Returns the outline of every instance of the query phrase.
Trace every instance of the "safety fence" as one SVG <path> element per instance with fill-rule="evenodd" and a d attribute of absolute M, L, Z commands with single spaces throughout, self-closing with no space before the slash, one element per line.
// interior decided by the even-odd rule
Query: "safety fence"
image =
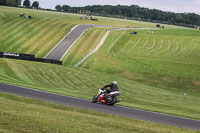
<path fill-rule="evenodd" d="M 6 52 L 0 52 L 0 58 L 8 58 L 13 59 L 24 60 L 31 61 L 40 62 L 49 63 L 53 64 L 62 65 L 62 61 L 49 59 L 37 58 L 36 59 L 35 55 L 27 54 L 14 53 Z"/>

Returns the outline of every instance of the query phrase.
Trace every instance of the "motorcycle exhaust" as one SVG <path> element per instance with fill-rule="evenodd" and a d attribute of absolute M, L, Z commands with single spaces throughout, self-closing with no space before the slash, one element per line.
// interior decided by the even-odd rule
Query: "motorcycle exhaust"
<path fill-rule="evenodd" d="M 116 103 L 119 102 L 123 101 L 121 100 L 123 99 L 120 99 L 116 101 Z"/>

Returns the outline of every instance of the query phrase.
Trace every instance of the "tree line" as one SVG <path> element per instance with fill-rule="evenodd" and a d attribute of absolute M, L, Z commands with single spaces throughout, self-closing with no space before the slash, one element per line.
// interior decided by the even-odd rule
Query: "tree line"
<path fill-rule="evenodd" d="M 22 0 L 0 0 L 0 5 L 9 6 L 17 7 L 21 6 Z M 32 4 L 32 6 L 30 0 L 24 0 L 23 2 L 23 6 L 27 8 L 31 8 L 38 9 L 39 7 L 39 2 L 38 1 L 34 1 Z"/>
<path fill-rule="evenodd" d="M 14 6 L 16 7 L 17 6 L 21 5 L 21 0 L 0 0 L 0 5 Z"/>
<path fill-rule="evenodd" d="M 84 13 L 91 12 L 92 14 L 104 16 L 113 16 L 123 18 L 135 18 L 147 20 L 152 21 L 150 20 L 165 21 L 171 23 L 179 23 L 196 25 L 200 25 L 200 15 L 193 13 L 179 13 L 167 12 L 155 9 L 152 9 L 140 7 L 136 5 L 126 6 L 119 5 L 115 6 L 107 5 L 97 5 L 81 7 L 71 7 L 67 5 L 62 5 L 64 6 L 58 5 L 54 8 L 58 11 L 69 12 Z"/>

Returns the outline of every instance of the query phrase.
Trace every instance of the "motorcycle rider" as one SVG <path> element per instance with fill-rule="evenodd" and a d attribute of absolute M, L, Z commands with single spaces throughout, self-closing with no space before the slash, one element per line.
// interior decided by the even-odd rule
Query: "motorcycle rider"
<path fill-rule="evenodd" d="M 103 90 L 108 87 L 110 87 L 110 89 L 108 89 L 105 91 L 104 98 L 102 99 L 107 99 L 108 97 L 108 95 L 110 92 L 119 91 L 117 84 L 117 81 L 114 81 L 110 84 L 106 85 L 101 89 Z"/>

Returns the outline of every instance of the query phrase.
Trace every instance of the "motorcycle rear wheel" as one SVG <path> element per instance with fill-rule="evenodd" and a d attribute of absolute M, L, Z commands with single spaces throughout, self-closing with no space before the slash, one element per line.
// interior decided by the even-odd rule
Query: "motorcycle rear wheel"
<path fill-rule="evenodd" d="M 114 105 L 115 104 L 117 100 L 116 96 L 113 96 L 109 97 L 106 101 L 107 105 Z"/>

